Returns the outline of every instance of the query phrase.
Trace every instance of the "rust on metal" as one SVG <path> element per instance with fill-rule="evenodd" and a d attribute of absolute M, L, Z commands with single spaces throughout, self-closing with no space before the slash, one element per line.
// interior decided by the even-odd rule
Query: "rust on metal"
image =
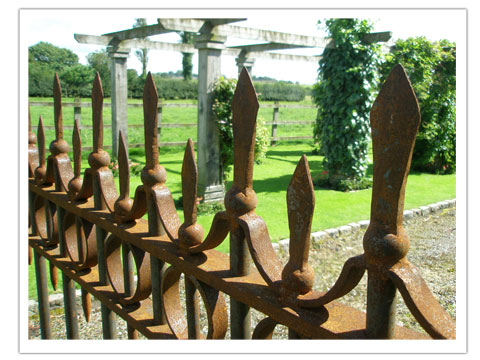
<path fill-rule="evenodd" d="M 72 199 L 76 199 L 75 198 L 82 188 L 83 182 L 81 176 L 81 140 L 79 126 L 79 120 L 75 118 L 74 123 L 74 128 L 72 137 L 73 151 L 73 161 L 74 165 L 73 172 L 73 178 L 69 181 L 68 186 L 68 191 Z"/>
<path fill-rule="evenodd" d="M 298 164 L 287 190 L 287 209 L 290 233 L 289 248 L 289 259 L 282 272 L 282 286 L 288 290 L 297 294 L 306 294 L 312 290 L 315 275 L 313 270 L 308 264 L 311 227 L 315 205 L 315 199 L 314 190 L 307 159 L 304 154 Z"/>
<path fill-rule="evenodd" d="M 203 241 L 204 232 L 203 227 L 197 223 L 197 194 L 198 172 L 195 159 L 193 143 L 192 139 L 188 139 L 183 161 L 181 173 L 182 179 L 182 193 L 183 205 L 184 221 L 178 230 L 179 242 L 179 246 L 183 249 L 187 249 L 193 246 L 199 245 Z"/>
<path fill-rule="evenodd" d="M 121 258 L 121 254 L 122 240 L 114 235 L 110 235 L 107 239 L 105 245 L 105 257 L 107 274 L 113 289 L 118 298 L 119 302 L 124 305 L 129 305 L 137 303 L 147 298 L 151 292 L 150 255 L 132 244 L 124 243 L 132 254 L 136 268 L 137 280 L 135 291 L 127 291 L 126 282 L 124 275 Z"/>
<path fill-rule="evenodd" d="M 455 322 L 436 301 L 416 267 L 407 262 L 408 238 L 402 227 L 403 201 L 413 147 L 420 120 L 418 104 L 403 67 L 397 66 L 392 70 L 371 111 L 374 171 L 370 225 L 364 237 L 364 253 L 347 260 L 335 284 L 325 292 L 312 291 L 314 274 L 308 263 L 311 227 L 315 203 L 314 191 L 307 159 L 301 156 L 287 190 L 287 211 L 290 233 L 289 260 L 283 267 L 273 248 L 266 223 L 255 212 L 257 199 L 253 186 L 254 147 L 258 102 L 252 82 L 245 68 L 241 72 L 232 104 L 234 140 L 234 182 L 225 197 L 226 210 L 215 214 L 206 238 L 197 222 L 197 171 L 192 140 L 188 140 L 182 165 L 183 225 L 178 217 L 171 193 L 166 184 L 166 170 L 159 163 L 157 124 L 158 95 L 152 75 L 148 74 L 144 90 L 145 149 L 146 163 L 141 175 L 142 185 L 137 187 L 133 201 L 129 198 L 130 182 L 128 151 L 121 132 L 118 157 L 120 191 L 118 195 L 109 166 L 110 156 L 103 149 L 103 92 L 99 75 L 95 77 L 92 90 L 93 150 L 89 157 L 89 167 L 81 178 L 81 146 L 79 124 L 75 120 L 73 138 L 73 170 L 67 154 L 68 146 L 63 137 L 60 83 L 55 75 L 54 88 L 56 138 L 50 146 L 51 155 L 46 160 L 43 121 L 39 118 L 37 158 L 29 156 L 29 170 L 32 216 L 38 233 L 29 235 L 29 243 L 35 254 L 49 259 L 52 281 L 56 287 L 56 268 L 82 286 L 82 309 L 88 322 L 91 311 L 91 294 L 101 300 L 104 310 L 113 311 L 127 321 L 129 339 L 136 339 L 139 331 L 150 338 L 186 339 L 191 338 L 224 339 L 228 325 L 228 315 L 223 294 L 230 296 L 231 338 L 271 339 L 277 323 L 288 326 L 290 338 L 396 338 L 423 339 L 427 336 L 395 325 L 394 317 L 397 288 L 411 312 L 431 338 L 455 339 Z M 352 291 L 359 283 L 366 270 L 368 274 L 367 314 L 335 301 Z M 208 332 L 201 336 L 198 322 L 198 293 L 203 301 L 207 315 Z M 187 318 L 180 304 L 179 285 L 181 274 L 185 276 L 187 293 Z M 249 306 L 266 314 L 251 333 L 249 322 Z M 230 233 L 230 255 L 215 250 Z M 35 146 L 29 119 L 29 149 Z M 64 239 L 66 254 L 60 254 L 59 239 Z M 97 229 L 99 234 L 110 234 L 104 242 L 97 241 Z M 62 229 L 58 229 L 57 213 L 62 214 Z M 160 269 L 163 262 L 172 265 L 168 270 Z M 249 255 L 255 264 L 255 269 L 249 269 Z M 167 321 L 159 320 L 161 306 Z M 148 211 L 148 221 L 140 219 Z M 136 268 L 137 279 L 135 284 L 133 264 Z M 98 187 L 92 199 L 94 185 Z"/>
<path fill-rule="evenodd" d="M 31 123 L 30 106 L 28 112 L 28 151 L 29 173 L 29 178 L 33 178 L 35 170 L 39 164 L 39 155 L 37 145 L 36 147 L 37 141 L 37 137 L 31 128 Z"/>
<path fill-rule="evenodd" d="M 181 272 L 170 266 L 164 274 L 162 281 L 163 305 L 167 321 L 174 335 L 178 339 L 188 339 L 188 325 L 183 311 L 180 304 L 179 287 L 179 283 Z M 207 316 L 208 328 L 206 339 L 223 339 L 227 331 L 228 323 L 228 317 L 226 305 L 223 295 L 217 290 L 199 281 L 193 277 L 188 278 L 198 290 L 204 303 Z"/>
<path fill-rule="evenodd" d="M 82 288 L 81 290 L 82 306 L 86 322 L 88 322 L 90 321 L 91 309 L 92 305 L 91 300 L 91 296 L 89 292 Z"/>
<path fill-rule="evenodd" d="M 128 153 L 122 130 L 119 135 L 118 159 L 119 173 L 119 177 L 120 195 L 114 204 L 115 220 L 119 222 L 123 222 L 123 218 L 130 213 L 133 206 L 133 200 L 129 197 L 130 187 L 130 171 Z"/>

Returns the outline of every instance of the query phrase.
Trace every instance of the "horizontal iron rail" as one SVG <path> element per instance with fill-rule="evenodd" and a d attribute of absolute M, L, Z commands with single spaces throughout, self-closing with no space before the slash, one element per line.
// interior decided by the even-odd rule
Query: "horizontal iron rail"
<path fill-rule="evenodd" d="M 298 333 L 313 338 L 366 339 L 365 327 L 366 321 L 365 313 L 337 302 L 332 302 L 318 309 L 290 308 L 281 303 L 276 295 L 253 267 L 251 272 L 248 276 L 231 277 L 229 269 L 229 256 L 214 250 L 209 250 L 197 255 L 179 257 L 178 248 L 165 236 L 148 236 L 148 223 L 142 218 L 130 227 L 113 223 L 110 214 L 105 210 L 94 210 L 92 199 L 76 205 L 70 201 L 67 194 L 55 191 L 53 186 L 39 186 L 30 180 L 29 187 L 31 191 L 79 217 L 83 218 L 117 237 L 170 264 L 180 271 L 192 276 L 214 288 L 251 307 L 256 309 Z M 111 296 L 113 292 L 110 287 L 98 287 L 98 276 L 94 270 L 87 274 L 80 275 L 71 270 L 66 259 L 59 258 L 55 252 L 47 251 L 38 244 L 38 238 L 30 237 L 30 244 L 33 248 L 63 271 L 65 275 L 73 279 L 112 310 L 127 321 L 129 325 L 148 336 L 168 337 L 169 331 L 164 327 L 152 330 L 147 324 L 154 324 L 150 309 L 152 304 L 147 300 L 143 301 L 139 309 L 134 312 L 128 312 L 113 302 Z M 397 326 L 395 333 L 397 339 L 429 339 L 427 335 L 403 327 Z"/>

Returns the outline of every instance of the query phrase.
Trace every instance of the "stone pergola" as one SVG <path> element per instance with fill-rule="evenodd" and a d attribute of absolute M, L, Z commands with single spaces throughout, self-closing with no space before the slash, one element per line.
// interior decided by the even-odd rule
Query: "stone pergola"
<path fill-rule="evenodd" d="M 113 152 L 116 153 L 118 148 L 118 136 L 120 129 L 125 134 L 128 143 L 127 128 L 127 69 L 126 62 L 131 48 L 144 48 L 154 50 L 174 51 L 188 53 L 198 52 L 198 121 L 197 132 L 198 194 L 205 201 L 223 200 L 224 190 L 220 169 L 220 159 L 218 130 L 212 112 L 213 86 L 215 82 L 221 75 L 221 55 L 234 56 L 239 70 L 244 66 L 251 73 L 256 58 L 293 61 L 319 62 L 320 55 L 311 56 L 276 53 L 271 51 L 277 50 L 307 48 L 327 48 L 334 45 L 332 40 L 328 38 L 307 36 L 230 25 L 247 19 L 170 19 L 158 18 L 156 24 L 100 35 L 74 34 L 75 39 L 80 43 L 106 46 L 111 63 L 112 123 Z M 182 31 L 195 33 L 194 45 L 146 40 L 145 37 Z M 367 34 L 365 40 L 369 42 L 387 42 L 392 36 L 391 31 Z M 248 45 L 226 46 L 228 36 L 262 43 Z"/>

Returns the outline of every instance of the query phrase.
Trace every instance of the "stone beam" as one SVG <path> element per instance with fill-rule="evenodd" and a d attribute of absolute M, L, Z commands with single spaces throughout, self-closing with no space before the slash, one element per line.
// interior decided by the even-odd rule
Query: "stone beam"
<path fill-rule="evenodd" d="M 115 37 L 119 40 L 123 40 L 139 38 L 144 38 L 150 36 L 173 32 L 173 30 L 168 30 L 164 28 L 161 24 L 153 24 L 155 25 L 150 25 L 142 27 L 134 28 L 126 30 L 103 34 L 105 36 L 110 36 Z"/>
<path fill-rule="evenodd" d="M 330 39 L 326 38 L 315 37 L 291 34 L 273 31 L 228 25 L 220 25 L 214 27 L 211 32 L 213 35 L 228 36 L 232 36 L 238 38 L 242 38 L 270 42 L 313 47 L 324 47 L 329 43 Z M 165 28 L 173 30 L 182 31 L 198 32 L 205 22 L 203 20 L 189 19 L 158 19 L 158 22 L 162 24 Z"/>
<path fill-rule="evenodd" d="M 97 45 L 109 46 L 113 43 L 118 46 L 129 48 L 143 48 L 157 50 L 174 51 L 192 53 L 197 52 L 193 45 L 189 44 L 173 43 L 152 41 L 145 39 L 135 39 L 119 41 L 114 37 L 109 35 L 104 35 L 100 36 L 79 34 L 74 34 L 74 38 L 80 43 L 86 44 Z"/>
<path fill-rule="evenodd" d="M 199 19 L 206 22 L 208 21 L 213 26 L 223 25 L 235 22 L 244 21 L 248 19 L 246 18 L 234 18 L 230 19 L 218 18 L 211 18 L 209 19 Z"/>
<path fill-rule="evenodd" d="M 307 46 L 287 44 L 273 43 L 264 43 L 266 44 L 245 45 L 231 46 L 227 48 L 232 49 L 238 49 L 243 50 L 250 53 L 251 52 L 257 52 L 288 49 L 303 48 L 307 48 Z"/>
<path fill-rule="evenodd" d="M 144 39 L 137 39 L 133 40 L 124 40 L 115 44 L 119 46 L 129 48 L 143 48 L 168 51 L 173 51 L 195 53 L 197 49 L 192 45 L 186 44 L 152 41 Z M 289 54 L 272 53 L 260 51 L 261 52 L 249 52 L 249 56 L 257 58 L 291 61 L 296 61 L 317 62 L 320 57 L 318 56 L 309 56 Z M 107 46 L 116 41 L 112 36 L 100 36 L 79 34 L 75 34 L 74 36 L 78 43 Z M 222 55 L 232 56 L 237 57 L 243 49 L 240 48 L 228 48 L 222 51 Z"/>

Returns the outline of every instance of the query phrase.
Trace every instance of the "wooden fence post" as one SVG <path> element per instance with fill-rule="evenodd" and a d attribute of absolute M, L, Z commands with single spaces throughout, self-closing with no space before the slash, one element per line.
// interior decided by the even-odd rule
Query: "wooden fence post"
<path fill-rule="evenodd" d="M 271 145 L 275 145 L 276 141 L 275 139 L 277 135 L 277 125 L 279 114 L 279 109 L 278 105 L 279 105 L 278 101 L 275 101 L 273 111 L 272 129 L 271 134 Z"/>

